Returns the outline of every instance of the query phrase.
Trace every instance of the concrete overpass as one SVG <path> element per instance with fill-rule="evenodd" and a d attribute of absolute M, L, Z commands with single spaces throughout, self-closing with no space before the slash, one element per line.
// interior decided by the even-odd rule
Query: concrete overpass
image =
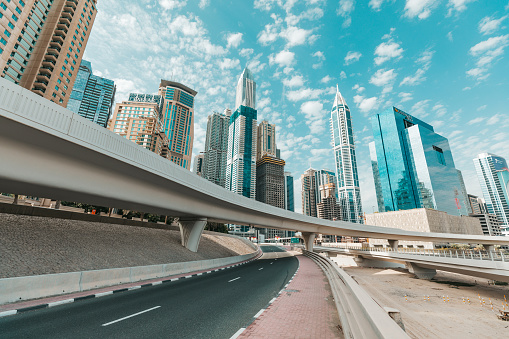
<path fill-rule="evenodd" d="M 222 188 L 186 170 L 118 135 L 87 120 L 82 117 L 0 77 L 0 191 L 59 199 L 180 217 L 182 244 L 193 251 L 197 250 L 204 224 L 208 220 L 218 222 L 241 224 L 302 232 L 307 248 L 312 251 L 314 235 L 318 233 L 334 235 L 388 239 L 394 244 L 398 240 L 465 243 L 480 244 L 488 246 L 509 244 L 509 238 L 436 233 L 423 233 L 338 221 L 328 221 L 292 212 L 249 199 Z"/>

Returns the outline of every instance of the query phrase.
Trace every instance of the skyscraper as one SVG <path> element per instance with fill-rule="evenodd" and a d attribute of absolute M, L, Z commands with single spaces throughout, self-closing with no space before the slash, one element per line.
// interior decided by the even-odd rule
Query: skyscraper
<path fill-rule="evenodd" d="M 276 125 L 270 124 L 264 120 L 258 125 L 257 140 L 257 160 L 260 160 L 263 156 L 268 155 L 268 156 L 277 157 L 276 146 Z"/>
<path fill-rule="evenodd" d="M 346 102 L 337 88 L 336 94 L 331 112 L 331 120 L 330 118 L 333 145 L 334 149 L 336 163 L 337 185 L 338 196 L 342 214 L 342 220 L 358 223 L 363 223 L 360 189 L 357 169 L 354 140 L 350 110 Z"/>
<path fill-rule="evenodd" d="M 321 169 L 323 170 L 316 170 L 315 174 L 316 180 L 316 185 L 317 189 L 315 193 L 316 198 L 315 199 L 316 203 L 320 203 L 321 201 L 322 194 L 320 192 L 322 186 L 324 187 L 329 184 L 333 183 L 334 185 L 334 194 L 337 201 L 338 195 L 337 190 L 335 189 L 337 181 L 336 175 L 335 172 L 325 169 Z"/>
<path fill-rule="evenodd" d="M 279 208 L 285 208 L 285 183 L 284 170 L 285 162 L 282 160 L 271 156 L 265 155 L 257 161 L 256 174 L 256 200 L 260 201 Z"/>
<path fill-rule="evenodd" d="M 302 211 L 304 215 L 307 215 L 317 217 L 316 201 L 316 197 L 318 190 L 316 183 L 316 171 L 311 168 L 304 172 L 301 176 L 301 180 L 302 190 L 301 192 L 302 196 Z"/>
<path fill-rule="evenodd" d="M 198 92 L 180 83 L 161 79 L 158 94 L 162 96 L 164 101 L 162 114 L 163 116 L 163 132 L 167 135 L 169 142 L 169 160 L 189 170 L 191 165 L 192 152 L 194 135 L 194 98 Z"/>
<path fill-rule="evenodd" d="M 375 144 L 374 142 L 370 142 L 369 145 L 370 154 L 372 170 L 374 181 L 376 195 L 378 208 L 378 212 L 385 212 L 385 208 L 383 198 L 382 188 L 378 168 L 378 163 Z"/>
<path fill-rule="evenodd" d="M 320 186 L 319 188 L 321 197 L 321 201 L 317 205 L 317 211 L 318 217 L 322 219 L 335 220 L 340 220 L 341 216 L 340 206 L 337 204 L 336 197 L 335 183 L 329 183 Z"/>
<path fill-rule="evenodd" d="M 196 173 L 198 175 L 203 177 L 203 169 L 204 157 L 204 153 L 202 152 L 195 156 L 194 161 L 194 173 Z"/>
<path fill-rule="evenodd" d="M 204 156 L 203 165 L 203 177 L 208 180 L 220 186 L 225 187 L 226 167 L 228 140 L 228 126 L 231 113 L 231 109 L 225 109 L 223 114 L 214 112 L 213 114 L 208 116 Z"/>
<path fill-rule="evenodd" d="M 83 54 L 97 11 L 95 6 L 97 0 L 78 0 L 74 1 L 58 0 L 29 0 L 25 1 L 15 0 L 3 1 L 0 10 L 0 21 L 6 29 L 0 32 L 0 64 L 1 76 L 50 100 L 66 108 Z"/>
<path fill-rule="evenodd" d="M 477 158 L 473 159 L 477 174 L 481 187 L 485 201 L 488 213 L 496 215 L 501 223 L 501 227 L 505 229 L 505 233 L 509 228 L 509 171 L 507 163 L 505 159 L 496 155 L 488 153 L 480 153 Z"/>
<path fill-rule="evenodd" d="M 240 77 L 238 82 L 236 94 L 236 109 L 230 118 L 229 127 L 227 163 L 227 181 L 226 188 L 244 196 L 254 199 L 256 196 L 256 172 L 257 140 L 257 111 L 255 108 L 255 102 L 256 84 L 250 71 L 246 67 Z"/>
<path fill-rule="evenodd" d="M 392 211 L 405 210 L 424 207 L 443 211 L 453 215 L 468 215 L 463 191 L 447 139 L 435 133 L 432 126 L 394 107 L 392 107 L 371 117 L 376 155 L 378 172 L 374 171 L 375 182 L 379 181 L 381 188 L 383 200 L 378 203 L 383 204 L 385 211 Z"/>
<path fill-rule="evenodd" d="M 284 173 L 285 179 L 285 209 L 291 211 L 295 211 L 294 206 L 294 179 L 290 172 L 286 172 Z"/>
<path fill-rule="evenodd" d="M 114 99 L 116 87 L 113 80 L 106 79 L 92 74 L 92 69 L 90 61 L 82 60 L 79 69 L 67 106 L 67 108 L 83 117 L 104 127 L 107 127 L 108 120 L 112 113 L 112 107 L 114 103 Z"/>

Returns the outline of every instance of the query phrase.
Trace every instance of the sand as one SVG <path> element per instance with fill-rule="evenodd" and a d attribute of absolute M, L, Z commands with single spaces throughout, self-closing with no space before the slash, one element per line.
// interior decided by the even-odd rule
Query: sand
<path fill-rule="evenodd" d="M 400 311 L 407 334 L 412 338 L 509 338 L 509 322 L 500 320 L 495 316 L 503 309 L 504 301 L 504 295 L 509 299 L 509 286 L 490 285 L 487 279 L 473 277 L 441 271 L 437 271 L 436 277 L 431 281 L 417 279 L 414 275 L 403 269 L 385 269 L 350 267 L 343 267 L 373 298 L 380 306 L 396 308 Z M 440 281 L 475 284 L 473 286 L 457 286 L 441 283 Z M 484 297 L 484 305 L 480 305 Z M 493 304 L 493 311 L 489 301 Z"/>

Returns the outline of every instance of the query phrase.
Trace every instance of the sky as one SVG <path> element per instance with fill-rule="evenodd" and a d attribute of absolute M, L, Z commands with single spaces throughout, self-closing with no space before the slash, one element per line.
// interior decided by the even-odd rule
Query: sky
<path fill-rule="evenodd" d="M 91 61 L 94 74 L 114 80 L 117 86 L 116 103 L 127 99 L 128 93 L 156 93 L 161 79 L 178 81 L 196 90 L 194 155 L 204 150 L 207 115 L 234 107 L 237 79 L 246 65 L 251 70 L 257 84 L 258 121 L 265 120 L 277 125 L 277 145 L 286 163 L 285 170 L 294 174 L 296 211 L 301 212 L 300 175 L 309 168 L 335 170 L 329 119 L 337 86 L 351 109 L 363 208 L 366 213 L 376 212 L 376 200 L 368 145 L 373 139 L 369 117 L 393 105 L 432 125 L 437 133 L 449 139 L 456 167 L 463 172 L 468 193 L 482 196 L 472 159 L 480 153 L 489 152 L 509 159 L 509 64 L 506 54 L 509 43 L 509 0 L 497 0 L 258 0 L 98 0 L 98 12 L 83 58 Z"/>

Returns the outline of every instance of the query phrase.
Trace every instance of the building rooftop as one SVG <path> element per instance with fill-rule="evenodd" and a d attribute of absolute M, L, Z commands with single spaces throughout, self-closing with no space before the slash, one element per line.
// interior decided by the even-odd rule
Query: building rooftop
<path fill-rule="evenodd" d="M 161 82 L 159 87 L 174 87 L 182 90 L 194 96 L 198 93 L 194 90 L 180 83 L 172 81 L 165 80 L 161 79 Z"/>

